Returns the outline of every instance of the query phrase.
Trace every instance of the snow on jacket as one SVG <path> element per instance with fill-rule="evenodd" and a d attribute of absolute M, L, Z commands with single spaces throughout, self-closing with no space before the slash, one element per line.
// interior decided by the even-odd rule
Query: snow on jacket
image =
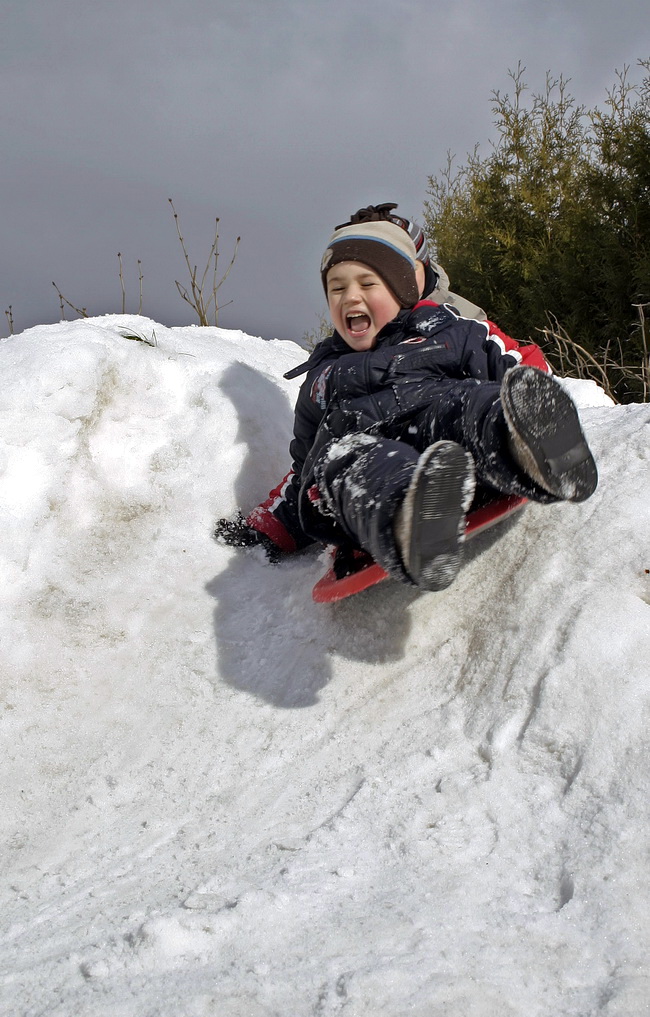
<path fill-rule="evenodd" d="M 431 397 L 431 384 L 437 379 L 467 379 L 500 381 L 508 369 L 521 362 L 550 371 L 538 346 L 520 346 L 491 322 L 462 317 L 455 307 L 422 300 L 413 308 L 402 311 L 380 331 L 374 349 L 364 352 L 353 351 L 336 331 L 317 346 L 307 361 L 284 375 L 291 378 L 306 374 L 296 402 L 293 439 L 290 445 L 293 467 L 264 502 L 248 515 L 246 522 L 270 538 L 284 551 L 294 551 L 314 542 L 300 526 L 299 505 L 301 485 L 311 481 L 304 468 L 308 457 L 313 461 L 314 443 L 319 433 L 319 445 L 329 438 L 355 430 L 381 433 L 382 427 L 398 425 L 427 407 Z"/>

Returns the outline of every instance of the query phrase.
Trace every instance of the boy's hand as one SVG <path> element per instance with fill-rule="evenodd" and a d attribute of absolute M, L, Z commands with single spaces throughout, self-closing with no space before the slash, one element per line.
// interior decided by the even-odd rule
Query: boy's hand
<path fill-rule="evenodd" d="M 267 536 L 248 524 L 242 514 L 238 512 L 234 517 L 217 519 L 213 536 L 218 542 L 235 547 L 244 547 L 261 546 L 272 564 L 278 564 L 282 555 L 282 550 Z"/>

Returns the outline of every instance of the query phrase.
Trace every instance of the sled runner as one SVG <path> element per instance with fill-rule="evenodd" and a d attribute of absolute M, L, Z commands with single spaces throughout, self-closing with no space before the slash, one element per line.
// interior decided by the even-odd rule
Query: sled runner
<path fill-rule="evenodd" d="M 367 552 L 352 548 L 332 548 L 331 555 L 332 561 L 329 570 L 314 586 L 312 594 L 313 600 L 317 603 L 335 602 L 367 589 L 388 578 L 388 574 L 380 565 L 376 564 Z M 527 503 L 526 498 L 515 496 L 503 496 L 471 511 L 467 515 L 465 536 L 468 540 L 521 511 Z"/>

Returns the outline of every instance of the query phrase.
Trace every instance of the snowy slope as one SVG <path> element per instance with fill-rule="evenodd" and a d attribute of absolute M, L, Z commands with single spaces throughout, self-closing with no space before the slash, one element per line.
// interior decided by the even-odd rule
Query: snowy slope
<path fill-rule="evenodd" d="M 0 343 L 1 705 L 1 807 L 0 1014 L 53 1017 L 380 1017 L 635 1017 L 650 1012 L 650 953 L 647 748 L 650 644 L 650 406 L 612 407 L 592 383 L 571 383 L 601 470 L 597 495 L 581 506 L 530 507 L 503 540 L 470 560 L 452 589 L 427 596 L 390 582 L 339 605 L 316 607 L 309 593 L 324 564 L 316 550 L 271 568 L 258 551 L 236 552 L 216 545 L 209 534 L 215 517 L 255 505 L 286 471 L 296 385 L 281 378 L 304 354 L 295 344 L 194 327 L 169 329 L 140 317 L 110 316 L 35 328 Z M 133 329 L 156 346 L 124 338 Z"/>

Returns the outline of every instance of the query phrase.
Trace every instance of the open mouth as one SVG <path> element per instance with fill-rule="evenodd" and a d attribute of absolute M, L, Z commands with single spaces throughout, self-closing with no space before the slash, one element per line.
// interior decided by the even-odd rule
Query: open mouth
<path fill-rule="evenodd" d="M 355 313 L 346 315 L 346 322 L 349 333 L 354 336 L 366 334 L 365 333 L 370 329 L 371 323 L 369 316 L 363 313 Z"/>

